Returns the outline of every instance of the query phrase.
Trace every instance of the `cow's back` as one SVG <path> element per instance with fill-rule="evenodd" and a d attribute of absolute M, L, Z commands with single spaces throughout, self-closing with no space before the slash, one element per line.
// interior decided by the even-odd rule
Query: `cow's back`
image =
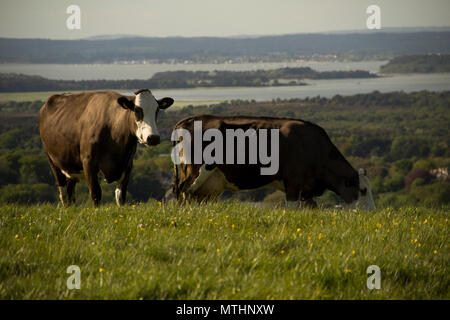
<path fill-rule="evenodd" d="M 117 113 L 123 114 L 125 111 L 120 108 L 115 102 L 120 95 L 113 92 L 84 92 L 82 93 L 54 95 L 50 97 L 40 111 L 38 117 L 38 124 L 43 145 L 49 157 L 58 167 L 69 170 L 81 170 L 81 165 L 80 154 L 83 144 L 95 144 L 97 138 L 105 128 L 112 127 L 114 123 L 110 123 Z"/>
<path fill-rule="evenodd" d="M 224 133 L 227 128 L 255 129 L 274 129 L 279 130 L 279 171 L 273 175 L 260 176 L 260 165 L 255 166 L 249 165 L 218 165 L 230 182 L 244 189 L 250 189 L 263 186 L 276 181 L 286 181 L 294 177 L 303 183 L 313 185 L 318 173 L 323 166 L 329 152 L 334 147 L 323 129 L 313 123 L 299 119 L 244 116 L 227 116 L 195 115 L 181 120 L 176 124 L 174 129 L 182 128 L 188 130 L 193 135 L 195 121 L 201 121 L 203 130 L 218 129 Z M 181 171 L 188 170 L 182 166 Z M 182 183 L 185 177 L 181 177 Z M 199 171 L 192 169 L 194 172 Z"/>

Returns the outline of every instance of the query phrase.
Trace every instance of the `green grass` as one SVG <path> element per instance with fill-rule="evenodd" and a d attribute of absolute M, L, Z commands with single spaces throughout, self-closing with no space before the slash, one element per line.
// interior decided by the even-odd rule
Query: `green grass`
<path fill-rule="evenodd" d="M 282 208 L 258 208 L 249 204 L 228 201 L 201 205 L 186 205 L 170 204 L 162 206 L 154 202 L 119 208 L 112 204 L 106 204 L 97 209 L 83 207 L 59 208 L 54 205 L 26 206 L 8 205 L 0 207 L 0 299 L 309 299 L 449 299 L 449 278 L 448 208 L 434 209 L 421 208 L 381 209 L 374 212 L 363 212 L 320 210 L 288 210 L 284 212 Z M 366 286 L 367 277 L 366 268 L 373 263 L 381 268 L 381 290 L 369 290 Z M 81 290 L 68 290 L 66 267 L 77 264 L 81 269 Z"/>

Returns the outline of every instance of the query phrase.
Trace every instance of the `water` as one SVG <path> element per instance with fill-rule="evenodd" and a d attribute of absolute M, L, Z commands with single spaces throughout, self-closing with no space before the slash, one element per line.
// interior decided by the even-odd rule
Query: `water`
<path fill-rule="evenodd" d="M 350 95 L 362 93 L 369 93 L 376 90 L 381 92 L 402 91 L 408 92 L 425 90 L 434 91 L 441 91 L 450 90 L 450 73 L 444 74 L 429 74 L 397 75 L 388 77 L 365 79 L 312 80 L 304 81 L 310 85 L 304 86 L 271 87 L 204 88 L 188 89 L 152 90 L 156 97 L 170 96 L 176 100 L 187 101 L 201 101 L 228 100 L 237 99 L 262 101 L 266 101 L 279 98 L 284 99 L 312 97 L 319 95 L 323 97 L 331 97 L 337 94 L 344 95 Z"/>
<path fill-rule="evenodd" d="M 243 71 L 263 69 L 273 69 L 287 67 L 310 67 L 318 71 L 343 70 L 366 70 L 372 72 L 378 72 L 380 65 L 386 64 L 386 61 L 352 62 L 309 62 L 263 63 L 239 63 L 217 64 L 113 64 L 7 64 L 0 64 L 0 73 L 19 73 L 29 75 L 38 75 L 50 79 L 73 80 L 92 80 L 103 79 L 110 80 L 133 79 L 150 79 L 156 72 L 185 70 L 186 71 L 211 71 L 216 70 L 225 71 Z"/>
<path fill-rule="evenodd" d="M 248 100 L 265 101 L 279 98 L 284 99 L 312 97 L 316 96 L 331 97 L 337 94 L 344 95 L 351 95 L 361 93 L 367 93 L 377 90 L 381 92 L 400 91 L 408 92 L 425 90 L 434 91 L 450 90 L 450 73 L 439 74 L 415 74 L 384 76 L 379 78 L 361 79 L 305 80 L 308 86 L 270 87 L 235 87 L 180 89 L 156 89 L 151 91 L 158 97 L 169 96 L 185 104 L 202 102 L 209 103 L 225 100 L 241 99 Z M 218 64 L 106 64 L 80 65 L 30 64 L 0 64 L 0 72 L 11 72 L 42 76 L 54 79 L 73 79 L 77 80 L 88 79 L 147 79 L 157 72 L 163 71 L 186 70 L 201 70 L 205 71 L 218 70 L 232 70 L 236 71 L 245 70 L 270 69 L 285 67 L 303 67 L 308 66 L 319 71 L 334 70 L 354 70 L 358 69 L 378 72 L 380 65 L 387 63 L 383 61 L 373 61 L 371 62 L 306 62 L 272 63 Z M 132 91 L 123 93 L 132 94 Z"/>

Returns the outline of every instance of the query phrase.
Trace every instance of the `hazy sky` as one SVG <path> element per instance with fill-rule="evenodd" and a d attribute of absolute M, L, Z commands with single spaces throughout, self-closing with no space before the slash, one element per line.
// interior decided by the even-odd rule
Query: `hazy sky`
<path fill-rule="evenodd" d="M 109 34 L 127 34 L 162 37 L 167 36 L 217 36 L 282 34 L 365 29 L 367 16 L 366 8 L 373 3 L 381 7 L 381 27 L 450 26 L 450 0 L 219 0 L 94 0 L 0 0 L 0 37 L 19 37 L 63 39 L 70 39 Z M 81 30 L 67 30 L 66 25 L 67 15 L 66 8 L 72 4 L 77 4 L 81 9 Z"/>

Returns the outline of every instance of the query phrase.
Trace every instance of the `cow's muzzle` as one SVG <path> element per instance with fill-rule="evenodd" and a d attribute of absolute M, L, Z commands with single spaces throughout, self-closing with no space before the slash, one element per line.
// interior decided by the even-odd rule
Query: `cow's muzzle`
<path fill-rule="evenodd" d="M 160 142 L 160 136 L 158 135 L 150 135 L 147 139 L 147 144 L 150 146 L 158 145 Z"/>

